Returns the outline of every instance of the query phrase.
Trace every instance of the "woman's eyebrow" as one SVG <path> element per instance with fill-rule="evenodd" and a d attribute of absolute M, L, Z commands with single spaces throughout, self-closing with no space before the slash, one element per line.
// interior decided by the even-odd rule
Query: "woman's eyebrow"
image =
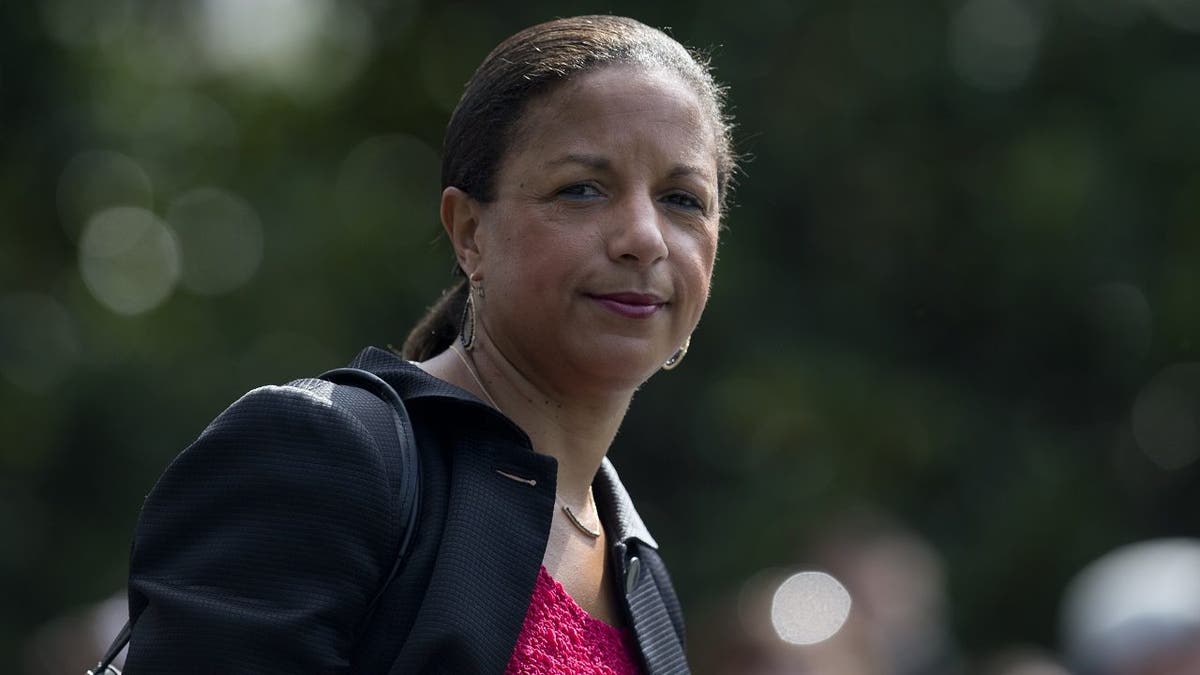
<path fill-rule="evenodd" d="M 612 163 L 607 157 L 599 155 L 578 153 L 571 153 L 548 161 L 545 165 L 546 169 L 567 164 L 578 164 L 599 171 L 611 171 Z M 687 164 L 677 164 L 669 173 L 669 178 L 694 177 L 708 179 L 712 177 L 712 172 L 695 165 Z"/>
<path fill-rule="evenodd" d="M 611 169 L 612 163 L 608 158 L 598 155 L 571 153 L 547 162 L 545 166 L 548 168 L 568 164 L 580 164 L 586 167 L 597 170 L 606 171 Z"/>
<path fill-rule="evenodd" d="M 703 179 L 709 179 L 713 176 L 711 171 L 707 171 L 695 165 L 679 164 L 673 168 L 669 175 L 670 178 L 692 177 L 694 176 Z"/>

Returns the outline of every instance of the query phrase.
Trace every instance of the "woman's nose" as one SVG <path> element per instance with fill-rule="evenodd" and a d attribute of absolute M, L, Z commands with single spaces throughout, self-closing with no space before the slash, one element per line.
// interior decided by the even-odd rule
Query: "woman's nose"
<path fill-rule="evenodd" d="M 613 215 L 612 230 L 608 239 L 609 256 L 614 260 L 645 266 L 666 258 L 669 253 L 663 230 L 665 224 L 663 215 L 657 207 L 656 201 L 648 196 L 626 198 L 622 200 L 621 207 Z"/>

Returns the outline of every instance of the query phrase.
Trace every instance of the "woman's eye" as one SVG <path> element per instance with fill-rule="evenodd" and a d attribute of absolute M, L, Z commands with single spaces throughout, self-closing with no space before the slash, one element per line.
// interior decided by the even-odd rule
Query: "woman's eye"
<path fill-rule="evenodd" d="M 664 201 L 675 206 L 702 211 L 705 209 L 700 200 L 690 194 L 677 192 L 668 194 L 664 197 Z"/>
<path fill-rule="evenodd" d="M 558 194 L 570 198 L 582 199 L 600 196 L 603 195 L 595 186 L 585 183 L 571 185 L 561 189 Z"/>

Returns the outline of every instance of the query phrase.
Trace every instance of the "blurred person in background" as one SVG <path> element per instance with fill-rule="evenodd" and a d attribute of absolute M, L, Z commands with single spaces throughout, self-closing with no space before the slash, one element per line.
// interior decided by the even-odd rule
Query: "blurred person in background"
<path fill-rule="evenodd" d="M 393 563 L 399 519 L 379 452 L 363 424 L 338 403 L 328 382 L 311 379 L 253 390 L 227 409 L 169 466 L 145 502 L 135 535 L 130 578 L 131 639 L 126 672 L 687 673 L 680 608 L 657 547 L 605 456 L 635 391 L 657 371 L 679 365 L 706 304 L 734 160 L 722 93 L 704 60 L 663 33 L 628 18 L 593 16 L 557 20 L 524 30 L 498 45 L 470 79 L 445 133 L 440 216 L 462 275 L 410 334 L 401 355 L 367 348 L 351 364 L 382 377 L 402 395 L 412 421 L 422 469 L 420 523 L 404 565 L 368 616 L 369 603 Z"/>
<path fill-rule="evenodd" d="M 1078 675 L 1195 675 L 1200 673 L 1200 539 L 1174 538 L 1145 541 L 1128 545 L 1109 552 L 1087 566 L 1070 582 L 1064 597 L 1060 619 L 1064 651 L 1068 662 Z"/>
<path fill-rule="evenodd" d="M 797 602 L 787 603 L 781 591 L 789 575 L 776 570 L 765 572 L 748 581 L 736 596 L 704 626 L 705 673 L 724 675 L 952 675 L 965 672 L 946 621 L 944 568 L 940 556 L 924 539 L 885 514 L 872 510 L 857 510 L 834 518 L 811 546 L 807 567 L 826 571 L 826 584 L 835 584 L 849 606 L 846 615 L 838 614 L 837 596 L 814 584 L 794 595 Z M 727 626 L 730 615 L 739 618 L 732 631 Z"/>
<path fill-rule="evenodd" d="M 836 519 L 818 539 L 815 548 L 817 562 L 845 584 L 854 602 L 848 627 L 859 632 L 866 651 L 873 655 L 875 667 L 871 672 L 889 675 L 946 675 L 963 671 L 947 619 L 946 577 L 942 557 L 927 540 L 889 514 L 878 510 L 862 508 L 852 511 Z"/>

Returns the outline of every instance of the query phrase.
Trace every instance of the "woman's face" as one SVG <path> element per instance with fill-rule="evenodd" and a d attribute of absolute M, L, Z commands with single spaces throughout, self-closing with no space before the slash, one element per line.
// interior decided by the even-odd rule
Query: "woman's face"
<path fill-rule="evenodd" d="M 524 373 L 562 384 L 626 387 L 639 385 L 676 351 L 695 328 L 707 300 L 718 241 L 719 217 L 716 132 L 693 90 L 672 72 L 616 65 L 577 77 L 529 105 L 497 175 L 494 201 L 478 205 L 478 224 L 475 234 L 478 258 L 471 272 L 484 288 L 477 315 L 493 344 Z"/>

